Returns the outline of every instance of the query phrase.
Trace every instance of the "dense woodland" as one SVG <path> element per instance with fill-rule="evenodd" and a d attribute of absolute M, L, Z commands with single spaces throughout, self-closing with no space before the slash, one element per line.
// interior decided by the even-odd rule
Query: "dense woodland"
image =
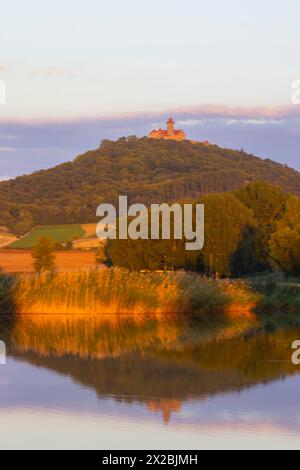
<path fill-rule="evenodd" d="M 207 194 L 233 191 L 251 182 L 261 180 L 278 185 L 291 194 L 300 195 L 300 173 L 270 160 L 263 160 L 241 151 L 226 150 L 213 145 L 207 146 L 200 143 L 165 141 L 157 141 L 145 138 L 128 137 L 113 141 L 103 141 L 99 149 L 88 152 L 76 158 L 73 162 L 65 163 L 51 169 L 40 171 L 8 181 L 0 183 L 0 225 L 8 226 L 15 233 L 24 234 L 36 225 L 96 222 L 96 207 L 103 202 L 116 203 L 120 194 L 128 195 L 130 203 L 141 202 L 148 205 L 154 202 L 173 202 L 186 198 L 198 199 Z"/>
<path fill-rule="evenodd" d="M 186 251 L 185 246 L 185 240 L 110 240 L 107 247 L 107 259 L 112 265 L 119 266 L 132 270 L 147 269 L 181 269 L 197 271 L 202 273 L 218 275 L 222 277 L 247 275 L 262 272 L 277 270 L 290 275 L 300 276 L 300 198 L 284 191 L 280 187 L 264 182 L 254 182 L 233 192 L 221 193 L 206 195 L 195 201 L 205 205 L 205 240 L 204 249 L 196 252 Z"/>

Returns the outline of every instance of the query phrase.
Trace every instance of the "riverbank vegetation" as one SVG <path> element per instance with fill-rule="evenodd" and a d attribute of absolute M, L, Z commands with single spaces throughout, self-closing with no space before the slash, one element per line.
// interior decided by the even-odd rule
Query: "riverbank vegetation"
<path fill-rule="evenodd" d="M 279 321 L 289 325 L 300 324 L 300 280 L 286 278 L 282 276 L 264 276 L 242 280 L 226 280 L 210 279 L 197 274 L 181 272 L 167 273 L 147 273 L 133 272 L 116 268 L 106 268 L 87 272 L 73 273 L 46 273 L 34 275 L 0 276 L 0 314 L 10 313 L 25 314 L 79 314 L 112 315 L 116 318 L 122 315 L 133 315 L 137 317 L 145 315 L 179 315 L 209 323 L 211 322 L 252 320 L 254 326 Z"/>
<path fill-rule="evenodd" d="M 148 351 L 155 348 L 156 354 L 178 354 L 178 360 L 184 360 L 183 352 L 192 354 L 192 350 L 213 343 L 218 350 L 218 343 L 235 339 L 257 338 L 259 333 L 300 327 L 300 293 L 299 280 L 259 278 L 242 281 L 227 281 L 207 279 L 195 274 L 177 273 L 173 274 L 133 273 L 117 269 L 106 269 L 87 273 L 46 275 L 0 276 L 0 325 L 1 337 L 12 350 L 20 352 L 33 352 L 46 356 L 50 354 L 65 356 L 72 355 L 89 358 L 119 357 L 134 351 Z"/>

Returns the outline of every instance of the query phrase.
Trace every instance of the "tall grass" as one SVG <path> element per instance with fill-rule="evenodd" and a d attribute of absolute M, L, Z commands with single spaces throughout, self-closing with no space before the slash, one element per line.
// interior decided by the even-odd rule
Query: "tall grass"
<path fill-rule="evenodd" d="M 0 273 L 0 313 L 15 313 L 14 297 L 15 293 L 16 282 L 14 276 L 2 275 Z"/>
<path fill-rule="evenodd" d="M 118 269 L 103 269 L 90 272 L 11 276 L 0 276 L 0 328 L 6 342 L 19 351 L 33 351 L 43 355 L 51 353 L 58 355 L 70 354 L 82 357 L 115 357 L 126 352 L 153 348 L 181 352 L 195 345 L 230 339 L 251 334 L 265 327 L 275 327 L 300 324 L 299 287 L 296 282 L 272 282 L 261 279 L 250 282 L 208 279 L 195 274 L 183 273 L 167 273 L 163 274 L 130 272 Z M 11 318 L 11 324 L 6 324 L 7 317 Z M 280 307 L 289 304 L 290 310 Z M 4 313 L 13 313 L 13 315 L 1 315 Z"/>
<path fill-rule="evenodd" d="M 252 305 L 254 294 L 247 289 L 246 284 L 217 281 L 192 274 L 182 273 L 165 274 L 128 272 L 120 269 L 106 269 L 98 271 L 49 275 L 25 275 L 14 278 L 14 284 L 11 292 L 17 313 L 13 318 L 13 324 L 7 330 L 6 342 L 16 351 L 22 352 L 31 351 L 43 356 L 52 353 L 56 355 L 75 355 L 94 358 L 115 357 L 131 351 L 144 351 L 152 348 L 163 350 L 170 348 L 179 351 L 203 341 L 207 342 L 239 336 L 255 326 L 255 319 L 249 316 L 249 312 L 245 313 L 245 306 Z M 232 314 L 232 305 L 241 308 L 239 322 L 233 321 Z"/>
<path fill-rule="evenodd" d="M 195 274 L 179 273 L 169 273 L 163 274 L 130 272 L 119 269 L 102 269 L 97 271 L 75 273 L 67 273 L 32 275 L 24 275 L 16 278 L 13 293 L 13 297 L 18 313 L 25 314 L 55 314 L 142 314 L 148 312 L 152 314 L 176 314 L 180 313 L 198 316 L 205 316 L 211 314 L 250 314 L 257 297 L 245 283 L 211 280 Z"/>
<path fill-rule="evenodd" d="M 288 278 L 271 275 L 260 278 L 251 280 L 250 282 L 252 286 L 260 295 L 260 301 L 256 307 L 256 312 L 263 320 L 265 326 L 274 329 L 279 326 L 299 326 L 300 320 L 300 279 L 294 278 Z"/>

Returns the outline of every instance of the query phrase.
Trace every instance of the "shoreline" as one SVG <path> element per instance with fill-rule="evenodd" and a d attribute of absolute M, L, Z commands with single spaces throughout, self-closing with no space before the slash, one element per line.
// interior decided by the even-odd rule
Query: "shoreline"
<path fill-rule="evenodd" d="M 222 332 L 227 336 L 254 335 L 264 330 L 270 331 L 279 328 L 300 327 L 300 286 L 297 280 L 292 281 L 288 279 L 277 282 L 268 278 L 248 280 L 214 280 L 190 273 L 147 273 L 131 272 L 115 268 L 103 268 L 99 270 L 36 275 L 22 274 L 0 274 L 0 316 L 25 317 L 48 317 L 54 319 L 72 318 L 77 319 L 85 317 L 105 320 L 115 324 L 126 319 L 132 320 L 139 324 L 152 317 L 162 322 L 177 318 L 188 322 L 192 330 L 217 330 L 216 337 L 222 337 Z"/>

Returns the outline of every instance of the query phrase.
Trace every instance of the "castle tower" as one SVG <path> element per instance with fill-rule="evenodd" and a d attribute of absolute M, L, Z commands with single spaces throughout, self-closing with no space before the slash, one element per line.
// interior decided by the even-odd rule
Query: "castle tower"
<path fill-rule="evenodd" d="M 174 125 L 175 123 L 173 119 L 172 118 L 169 118 L 168 122 L 167 120 L 167 132 L 169 137 L 173 137 L 174 135 Z"/>
<path fill-rule="evenodd" d="M 182 141 L 186 140 L 186 135 L 184 131 L 182 130 L 176 130 L 175 128 L 175 124 L 174 119 L 170 118 L 167 122 L 167 130 L 161 129 L 155 129 L 150 132 L 149 137 L 150 138 L 155 139 L 174 140 L 178 141 Z"/>

